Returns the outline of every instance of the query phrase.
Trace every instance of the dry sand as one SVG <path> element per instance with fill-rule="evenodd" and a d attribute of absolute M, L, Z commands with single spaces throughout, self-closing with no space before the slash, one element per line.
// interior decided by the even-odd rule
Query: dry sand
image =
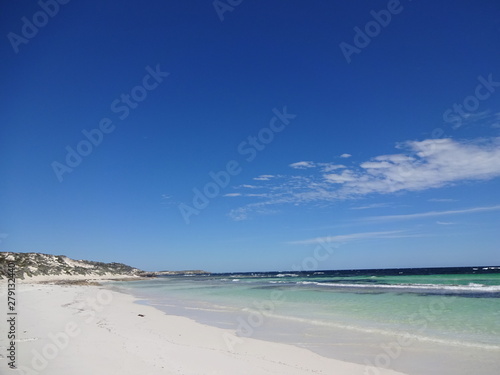
<path fill-rule="evenodd" d="M 365 366 L 322 357 L 308 350 L 290 345 L 237 337 L 232 331 L 201 324 L 184 317 L 166 315 L 155 308 L 134 303 L 134 297 L 97 286 L 38 284 L 31 280 L 18 283 L 16 293 L 17 312 L 16 331 L 16 360 L 19 370 L 9 370 L 7 355 L 7 301 L 5 280 L 0 280 L 0 374 L 97 375 L 213 374 L 286 375 L 303 374 L 368 375 L 372 374 L 389 375 L 403 374 L 392 370 L 369 369 Z M 48 278 L 38 278 L 42 282 Z"/>

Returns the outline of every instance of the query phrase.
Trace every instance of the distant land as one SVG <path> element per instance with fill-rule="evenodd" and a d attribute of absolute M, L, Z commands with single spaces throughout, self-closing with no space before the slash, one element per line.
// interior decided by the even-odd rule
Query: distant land
<path fill-rule="evenodd" d="M 65 276 L 69 279 L 77 278 L 81 279 L 104 278 L 108 277 L 113 279 L 134 277 L 141 278 L 151 278 L 165 276 L 184 276 L 207 275 L 212 273 L 204 270 L 183 270 L 145 271 L 125 264 L 113 262 L 108 263 L 85 260 L 75 260 L 63 255 L 56 255 L 32 252 L 27 253 L 9 252 L 0 252 L 0 280 L 7 278 L 7 264 L 12 261 L 15 265 L 15 272 L 16 278 L 21 279 L 36 277 L 56 277 L 60 279 Z M 389 276 L 394 275 L 408 274 L 418 275 L 467 273 L 500 273 L 500 266 L 480 266 L 472 267 L 432 267 L 410 268 L 370 269 L 330 270 L 295 271 L 241 272 L 219 273 L 219 275 L 273 275 L 277 277 L 290 274 L 305 276 L 309 274 L 319 275 L 325 273 L 338 276 L 350 276 L 355 275 L 359 276 L 376 274 Z"/>
<path fill-rule="evenodd" d="M 122 277 L 120 276 L 154 277 L 164 275 L 185 275 L 206 274 L 209 272 L 198 270 L 174 271 L 165 271 L 151 272 L 145 271 L 120 263 L 111 262 L 111 263 L 98 262 L 86 260 L 75 260 L 63 255 L 56 255 L 32 252 L 27 253 L 7 252 L 0 252 L 0 279 L 7 278 L 7 264 L 12 261 L 15 265 L 15 272 L 16 278 L 25 279 L 26 277 L 45 276 L 68 276 L 69 279 L 73 276 L 88 276 L 89 278 L 99 276 Z"/>

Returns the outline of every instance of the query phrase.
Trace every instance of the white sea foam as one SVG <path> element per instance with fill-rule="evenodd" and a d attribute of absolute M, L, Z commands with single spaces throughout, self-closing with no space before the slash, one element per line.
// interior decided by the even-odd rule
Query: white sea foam
<path fill-rule="evenodd" d="M 301 281 L 296 284 L 309 285 L 314 285 L 326 287 L 355 288 L 370 288 L 377 289 L 375 288 L 394 289 L 411 289 L 434 290 L 466 291 L 481 292 L 500 292 L 500 285 L 489 286 L 481 284 L 470 283 L 467 285 L 450 285 L 428 284 L 366 284 L 344 283 L 324 283 L 304 281 Z"/>

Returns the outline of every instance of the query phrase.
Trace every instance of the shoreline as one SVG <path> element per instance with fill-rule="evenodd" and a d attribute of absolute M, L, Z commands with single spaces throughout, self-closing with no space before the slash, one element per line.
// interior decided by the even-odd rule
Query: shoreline
<path fill-rule="evenodd" d="M 58 375 L 69 374 L 132 374 L 143 373 L 152 374 L 300 374 L 356 374 L 405 375 L 400 372 L 378 368 L 368 368 L 362 365 L 324 357 L 309 350 L 292 345 L 236 336 L 234 331 L 202 324 L 185 317 L 166 314 L 154 307 L 136 303 L 138 299 L 131 295 L 95 285 L 72 285 L 74 278 L 60 277 L 56 281 L 69 280 L 71 284 L 62 285 L 42 283 L 49 280 L 19 280 L 17 287 L 18 309 L 19 314 L 16 345 L 18 370 L 10 370 L 13 375 L 22 374 L 44 374 Z M 5 357 L 7 336 L 0 338 L 0 372 L 9 371 Z M 0 280 L 0 297 L 5 300 L 6 290 L 6 280 Z M 91 281 L 116 279 L 115 277 L 81 277 Z M 5 317 L 6 304 L 2 303 L 1 311 Z"/>
<path fill-rule="evenodd" d="M 432 335 L 432 327 L 426 326 L 437 314 L 438 310 L 424 310 L 426 306 L 435 306 L 435 302 L 419 305 L 418 314 L 413 315 L 419 324 L 418 326 L 399 326 L 389 330 L 374 326 L 359 326 L 359 321 L 344 322 L 339 324 L 317 321 L 310 315 L 305 319 L 288 316 L 284 310 L 279 315 L 266 315 L 264 320 L 259 313 L 265 313 L 257 307 L 257 311 L 247 307 L 252 304 L 233 306 L 226 310 L 221 308 L 226 302 L 211 301 L 208 305 L 201 295 L 198 303 L 194 300 L 189 302 L 175 296 L 163 297 L 132 292 L 134 288 L 128 288 L 125 282 L 118 289 L 137 297 L 141 304 L 154 307 L 170 315 L 187 317 L 202 324 L 237 331 L 243 336 L 265 341 L 282 343 L 309 350 L 323 357 L 364 365 L 376 366 L 376 371 L 366 371 L 366 375 L 379 374 L 381 368 L 389 368 L 404 373 L 415 375 L 469 374 L 488 375 L 494 373 L 498 367 L 499 346 L 468 342 L 463 338 L 456 337 L 452 339 Z M 212 308 L 210 303 L 215 304 Z"/>

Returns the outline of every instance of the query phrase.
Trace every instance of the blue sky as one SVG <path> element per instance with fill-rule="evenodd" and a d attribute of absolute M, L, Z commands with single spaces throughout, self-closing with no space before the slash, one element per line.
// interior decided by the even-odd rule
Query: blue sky
<path fill-rule="evenodd" d="M 489 265 L 499 265 L 500 171 L 500 4 L 492 0 L 471 2 L 387 1 L 167 1 L 105 3 L 94 1 L 22 1 L 3 3 L 0 18 L 1 88 L 0 251 L 42 252 L 92 260 L 122 262 L 144 269 L 204 269 L 215 272 L 240 271 Z"/>

